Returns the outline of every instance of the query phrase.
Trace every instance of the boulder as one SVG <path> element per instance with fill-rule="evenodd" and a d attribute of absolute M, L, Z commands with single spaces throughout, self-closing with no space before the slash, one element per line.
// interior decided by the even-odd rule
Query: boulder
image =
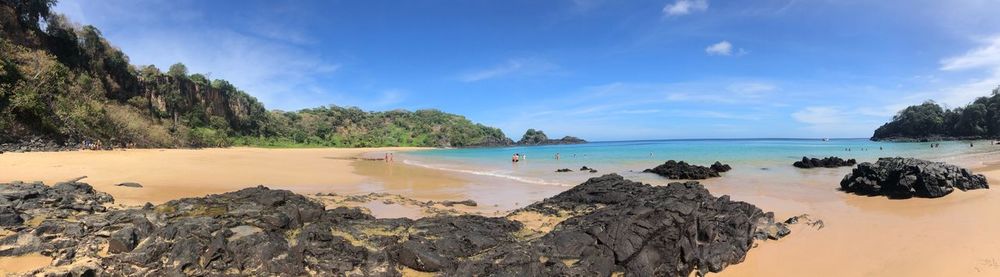
<path fill-rule="evenodd" d="M 558 169 L 554 172 L 561 173 L 568 172 L 572 172 L 572 170 L 567 168 L 562 168 L 564 169 Z"/>
<path fill-rule="evenodd" d="M 853 159 L 844 160 L 838 157 L 828 157 L 821 159 L 814 158 L 802 157 L 802 159 L 793 163 L 793 166 L 806 169 L 813 168 L 832 168 L 846 166 L 852 166 L 858 163 Z"/>
<path fill-rule="evenodd" d="M 679 161 L 669 160 L 663 164 L 651 169 L 647 169 L 642 172 L 654 173 L 667 178 L 672 179 L 692 180 L 701 179 L 705 179 L 713 177 L 720 177 L 720 172 L 730 171 L 731 167 L 717 162 L 710 167 L 689 164 L 683 161 Z"/>
<path fill-rule="evenodd" d="M 842 179 L 840 184 L 843 191 L 862 195 L 882 195 L 892 198 L 907 198 L 914 197 L 935 198 L 944 196 L 951 193 L 956 188 L 963 191 L 975 189 L 985 189 L 989 188 L 986 178 L 980 174 L 974 174 L 967 169 L 940 162 L 933 162 L 919 159 L 895 157 L 896 158 L 881 158 L 875 163 L 861 163 Z"/>

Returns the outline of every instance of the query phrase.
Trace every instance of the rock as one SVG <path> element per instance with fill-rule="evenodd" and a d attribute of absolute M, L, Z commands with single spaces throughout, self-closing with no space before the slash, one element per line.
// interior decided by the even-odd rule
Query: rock
<path fill-rule="evenodd" d="M 476 201 L 471 200 L 457 201 L 452 201 L 448 200 L 450 201 L 446 201 L 438 202 L 441 204 L 448 207 L 451 207 L 455 205 L 463 205 L 472 207 L 476 207 L 478 205 Z"/>
<path fill-rule="evenodd" d="M 525 208 L 525 210 L 553 215 L 562 214 L 578 214 L 562 222 L 552 231 L 535 242 L 545 256 L 575 261 L 560 275 L 583 276 L 608 276 L 617 271 L 625 271 L 628 276 L 688 276 L 693 270 L 719 272 L 728 265 L 741 262 L 758 234 L 765 234 L 767 228 L 781 228 L 782 224 L 773 222 L 773 215 L 744 202 L 732 201 L 726 196 L 716 198 L 697 182 L 674 183 L 656 187 L 626 180 L 615 173 L 595 178 L 553 197 Z"/>
<path fill-rule="evenodd" d="M 686 180 L 705 179 L 713 177 L 720 177 L 719 172 L 725 172 L 720 170 L 728 171 L 732 168 L 717 162 L 711 167 L 707 167 L 696 165 L 691 165 L 683 161 L 678 162 L 670 159 L 669 161 L 652 169 L 647 169 L 642 172 L 654 173 L 670 179 L 682 179 Z"/>
<path fill-rule="evenodd" d="M 597 173 L 598 171 L 596 169 L 590 168 L 586 166 L 582 166 L 579 171 L 584 172 Z"/>
<path fill-rule="evenodd" d="M 562 168 L 564 169 L 558 169 L 554 172 L 561 173 L 568 172 L 572 172 L 572 170 L 567 168 Z"/>
<path fill-rule="evenodd" d="M 115 185 L 115 186 L 119 186 L 137 188 L 141 188 L 143 187 L 141 184 L 133 182 L 123 182 L 125 183 L 120 183 Z"/>
<path fill-rule="evenodd" d="M 113 200 L 81 183 L 62 183 L 53 187 L 21 183 L 0 185 L 0 198 L 19 205 L 0 205 L 0 214 L 12 212 L 47 217 L 39 226 L 18 226 L 15 234 L 0 238 L 0 257 L 37 252 L 54 258 L 53 265 L 28 274 L 51 274 L 101 276 L 295 276 L 306 275 L 339 276 L 350 275 L 401 276 L 400 267 L 447 276 L 607 276 L 620 273 L 631 276 L 686 276 L 696 270 L 700 273 L 717 272 L 744 259 L 756 238 L 775 239 L 788 234 L 787 227 L 751 204 L 729 200 L 728 196 L 714 197 L 698 182 L 672 183 L 665 186 L 649 186 L 612 174 L 595 178 L 562 193 L 517 211 L 568 217 L 546 233 L 524 239 L 525 226 L 506 217 L 488 217 L 477 215 L 440 215 L 418 219 L 379 219 L 358 208 L 325 208 L 323 204 L 288 191 L 257 187 L 221 194 L 175 200 L 153 207 L 103 211 L 86 204 Z M 475 201 L 467 200 L 450 203 L 475 206 Z"/>
<path fill-rule="evenodd" d="M 709 167 L 719 173 L 726 172 L 730 171 L 733 168 L 727 164 L 722 164 L 721 162 L 717 161 Z"/>
<path fill-rule="evenodd" d="M 857 162 L 853 159 L 844 160 L 838 157 L 827 157 L 822 159 L 812 158 L 803 157 L 801 161 L 797 161 L 793 163 L 793 166 L 800 168 L 805 168 L 805 169 L 821 167 L 828 168 L 832 168 L 846 166 L 854 166 Z"/>
<path fill-rule="evenodd" d="M 578 144 L 587 143 L 587 141 L 576 137 L 570 136 L 566 136 L 560 139 L 549 139 L 545 133 L 541 130 L 529 129 L 522 137 L 517 143 L 517 145 L 551 145 L 574 144 Z"/>
<path fill-rule="evenodd" d="M 881 158 L 875 163 L 861 163 L 842 179 L 840 184 L 843 191 L 862 195 L 882 195 L 892 198 L 905 198 L 916 197 L 935 198 L 944 196 L 952 192 L 956 188 L 963 191 L 975 189 L 989 189 L 985 176 L 972 173 L 968 170 L 954 165 L 911 158 L 897 158 Z"/>

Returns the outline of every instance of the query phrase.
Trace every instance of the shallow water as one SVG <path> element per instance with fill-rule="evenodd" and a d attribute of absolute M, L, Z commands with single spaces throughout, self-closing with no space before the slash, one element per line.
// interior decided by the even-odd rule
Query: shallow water
<path fill-rule="evenodd" d="M 576 145 L 533 146 L 523 147 L 455 149 L 438 149 L 412 152 L 405 155 L 404 162 L 408 164 L 491 178 L 495 181 L 511 181 L 544 185 L 572 186 L 599 174 L 618 173 L 628 178 L 655 184 L 665 183 L 665 179 L 640 172 L 671 159 L 707 166 L 716 161 L 732 165 L 734 170 L 726 175 L 758 177 L 767 176 L 783 179 L 811 178 L 814 172 L 796 169 L 790 165 L 804 156 L 820 158 L 830 156 L 836 156 L 846 159 L 856 159 L 860 162 L 875 161 L 878 157 L 903 156 L 948 161 L 979 153 L 988 153 L 1000 150 L 1000 145 L 991 145 L 989 141 L 962 141 L 940 142 L 940 147 L 931 148 L 931 143 L 907 143 L 875 142 L 864 139 L 833 139 L 829 141 L 813 139 L 729 139 L 725 140 L 679 140 L 600 142 Z M 514 164 L 510 161 L 514 152 L 526 155 L 526 159 Z M 598 174 L 574 171 L 587 166 L 599 170 Z M 553 173 L 561 167 L 575 170 L 569 173 Z M 561 159 L 554 159 L 557 153 Z"/>

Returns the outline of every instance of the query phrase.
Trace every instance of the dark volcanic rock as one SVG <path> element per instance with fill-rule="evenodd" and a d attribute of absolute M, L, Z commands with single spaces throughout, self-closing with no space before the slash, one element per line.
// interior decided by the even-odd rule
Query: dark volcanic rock
<path fill-rule="evenodd" d="M 849 174 L 845 176 L 841 182 L 841 190 L 862 195 L 883 195 L 893 198 L 901 198 L 920 197 L 933 198 L 945 196 L 957 188 L 963 191 L 974 189 L 984 189 L 989 188 L 986 178 L 980 174 L 973 174 L 967 169 L 948 164 L 917 159 L 895 157 L 897 158 L 881 158 L 875 163 L 861 163 Z"/>
<path fill-rule="evenodd" d="M 30 273 L 39 275 L 148 276 L 295 276 L 307 275 L 334 276 L 400 276 L 402 267 L 449 276 L 608 276 L 616 272 L 634 276 L 688 276 L 692 271 L 717 272 L 729 265 L 742 261 L 756 239 L 775 239 L 788 234 L 787 227 L 753 205 L 729 200 L 728 196 L 714 197 L 697 182 L 673 183 L 661 188 L 630 181 L 613 174 L 591 179 L 567 191 L 521 210 L 550 215 L 570 215 L 547 234 L 526 238 L 523 224 L 504 217 L 487 217 L 475 215 L 439 216 L 417 219 L 378 219 L 357 208 L 325 209 L 321 203 L 287 191 L 258 187 L 222 194 L 176 200 L 153 207 L 106 211 L 100 204 L 112 202 L 110 197 L 81 183 L 63 183 L 50 188 L 40 184 L 0 184 L 0 220 L 16 233 L 0 239 L 0 257 L 34 252 L 53 257 L 52 266 Z M 26 220 L 44 211 L 47 219 L 27 225 Z"/>
<path fill-rule="evenodd" d="M 686 180 L 705 179 L 713 177 L 720 177 L 720 172 L 731 170 L 730 166 L 717 162 L 710 167 L 706 167 L 697 165 L 691 165 L 683 161 L 678 162 L 670 159 L 669 161 L 652 169 L 647 169 L 642 172 L 653 173 L 672 179 L 681 179 Z"/>
<path fill-rule="evenodd" d="M 709 167 L 719 173 L 723 172 L 727 172 L 729 171 L 733 168 L 727 164 L 722 164 L 721 162 L 717 161 Z"/>
<path fill-rule="evenodd" d="M 561 173 L 568 172 L 572 172 L 572 170 L 567 168 L 562 168 L 564 169 L 558 169 L 554 172 Z"/>
<path fill-rule="evenodd" d="M 74 141 L 65 141 L 61 142 L 54 140 L 46 139 L 39 137 L 35 137 L 33 138 L 28 138 L 13 142 L 0 143 L 0 154 L 7 152 L 49 152 L 70 151 L 74 151 L 82 149 L 82 145 Z"/>
<path fill-rule="evenodd" d="M 714 197 L 697 182 L 671 183 L 666 186 L 656 187 L 626 180 L 620 176 L 611 174 L 589 180 L 583 184 L 553 197 L 524 208 L 545 214 L 571 213 L 580 214 L 562 222 L 551 232 L 533 243 L 545 256 L 574 261 L 569 267 L 567 276 L 610 276 L 613 272 L 622 271 L 635 276 L 688 276 L 692 270 L 718 272 L 728 265 L 741 262 L 756 238 L 771 227 L 786 230 L 773 237 L 777 238 L 789 233 L 783 223 L 775 223 L 771 215 L 748 203 L 729 200 L 728 196 Z"/>
<path fill-rule="evenodd" d="M 855 159 L 844 160 L 838 157 L 827 157 L 822 159 L 803 157 L 801 161 L 797 161 L 793 163 L 793 166 L 800 168 L 805 168 L 805 169 L 822 167 L 825 168 L 832 168 L 846 166 L 852 166 L 857 163 Z"/>
<path fill-rule="evenodd" d="M 125 183 L 120 183 L 115 185 L 115 186 L 119 186 L 137 188 L 141 188 L 143 187 L 141 184 L 133 182 L 123 182 Z"/>

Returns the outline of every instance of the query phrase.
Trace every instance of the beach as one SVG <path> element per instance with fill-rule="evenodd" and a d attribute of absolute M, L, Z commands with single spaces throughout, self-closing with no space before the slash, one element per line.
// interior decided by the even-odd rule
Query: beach
<path fill-rule="evenodd" d="M 415 165 L 407 161 L 433 162 L 435 159 L 412 154 L 424 148 L 291 149 L 228 148 L 191 150 L 165 149 L 31 153 L 7 153 L 0 156 L 0 183 L 15 181 L 41 181 L 49 185 L 83 176 L 96 190 L 107 192 L 115 198 L 115 205 L 135 207 L 148 203 L 158 204 L 175 199 L 221 193 L 261 185 L 308 195 L 332 207 L 337 206 L 355 206 L 367 208 L 377 217 L 430 217 L 432 209 L 496 216 L 562 192 L 571 186 L 515 181 L 511 179 Z M 995 239 L 995 231 L 1000 229 L 1000 219 L 991 215 L 1000 212 L 1000 197 L 993 190 L 957 191 L 943 198 L 894 200 L 848 194 L 837 190 L 839 181 L 851 168 L 798 169 L 765 163 L 766 167 L 752 163 L 739 166 L 721 177 L 701 181 L 712 194 L 750 203 L 775 214 L 779 220 L 803 214 L 824 222 L 821 228 L 802 224 L 792 225 L 792 234 L 780 240 L 759 242 L 742 263 L 729 266 L 717 276 L 793 276 L 810 275 L 833 276 L 995 276 L 1000 274 L 1000 240 Z M 1000 184 L 1000 164 L 994 151 L 940 158 L 986 175 L 990 183 Z M 656 177 L 613 168 L 597 174 L 577 172 L 548 181 L 569 182 L 616 172 L 659 186 L 671 181 Z M 49 260 L 36 255 L 0 260 L 0 264 L 20 264 L 13 270 L 30 270 L 47 264 Z M 475 200 L 479 205 L 447 207 L 439 204 L 424 205 L 425 201 L 468 200 Z M 569 161 L 539 166 L 578 167 L 595 161 Z M 345 201 L 343 196 L 374 194 L 379 194 L 360 201 Z M 386 153 L 394 153 L 395 162 L 378 161 Z M 142 188 L 114 186 L 124 182 L 140 183 Z M 613 165 L 596 163 L 602 171 Z M 520 165 L 524 170 L 532 166 L 526 163 Z"/>

